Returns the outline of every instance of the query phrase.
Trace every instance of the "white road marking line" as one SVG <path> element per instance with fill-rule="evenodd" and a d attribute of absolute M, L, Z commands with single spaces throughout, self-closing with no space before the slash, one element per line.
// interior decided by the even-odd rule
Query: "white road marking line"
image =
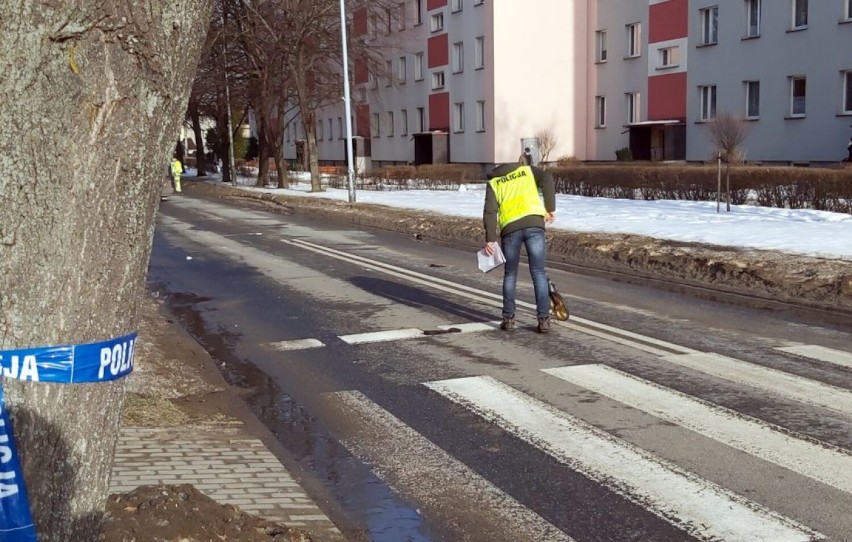
<path fill-rule="evenodd" d="M 346 448 L 354 455 L 371 466 L 376 474 L 405 496 L 412 496 L 415 502 L 439 505 L 437 512 L 445 522 L 457 523 L 461 514 L 477 527 L 476 538 L 497 542 L 573 542 L 570 537 L 499 489 L 359 392 L 350 391 L 325 394 L 323 398 L 331 408 L 340 414 L 336 419 L 347 420 L 336 430 Z"/>
<path fill-rule="evenodd" d="M 852 353 L 847 352 L 814 345 L 798 345 L 786 347 L 778 347 L 777 350 L 837 365 L 852 368 Z"/>
<path fill-rule="evenodd" d="M 345 342 L 352 345 L 369 343 L 384 342 L 407 339 L 417 338 L 425 336 L 423 331 L 419 329 L 411 329 L 388 330 L 375 332 L 340 336 L 339 338 Z"/>
<path fill-rule="evenodd" d="M 485 322 L 487 323 L 478 322 L 474 323 L 469 323 L 454 325 L 444 325 L 438 326 L 439 330 L 459 329 L 459 333 L 470 333 L 484 331 L 492 331 L 496 329 L 500 322 Z"/>
<path fill-rule="evenodd" d="M 688 429 L 755 456 L 846 492 L 852 493 L 852 454 L 839 448 L 795 438 L 776 426 L 738 413 L 603 365 L 581 365 L 542 370 L 546 373 Z"/>
<path fill-rule="evenodd" d="M 852 392 L 845 389 L 773 369 L 717 354 L 700 353 L 664 356 L 662 360 L 726 380 L 744 384 L 756 388 L 764 390 L 811 405 L 817 406 L 847 415 L 852 414 Z"/>
<path fill-rule="evenodd" d="M 740 540 L 754 542 L 810 541 L 825 538 L 810 529 L 665 461 L 489 377 L 471 377 L 424 384 L 451 400 L 462 405 L 590 478 L 633 501 L 700 540 Z"/>
<path fill-rule="evenodd" d="M 291 351 L 318 348 L 324 347 L 326 345 L 317 339 L 300 339 L 298 340 L 294 340 L 274 342 L 267 344 L 270 348 L 281 351 Z"/>

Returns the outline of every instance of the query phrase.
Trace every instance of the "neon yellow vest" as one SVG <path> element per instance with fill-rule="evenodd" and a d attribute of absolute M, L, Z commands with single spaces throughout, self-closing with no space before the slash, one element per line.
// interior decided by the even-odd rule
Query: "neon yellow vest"
<path fill-rule="evenodd" d="M 172 165 L 171 163 L 171 168 L 173 176 L 181 175 L 182 171 L 182 167 L 181 162 L 177 160 L 173 160 Z"/>
<path fill-rule="evenodd" d="M 546 210 L 539 193 L 531 167 L 527 166 L 522 166 L 504 176 L 491 179 L 489 183 L 495 194 L 499 207 L 498 216 L 499 226 L 501 230 L 507 225 L 526 216 L 534 215 L 545 216 Z"/>

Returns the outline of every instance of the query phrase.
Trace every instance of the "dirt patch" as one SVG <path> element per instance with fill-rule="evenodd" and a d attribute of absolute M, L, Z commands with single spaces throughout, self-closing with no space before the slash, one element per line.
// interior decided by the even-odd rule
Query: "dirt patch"
<path fill-rule="evenodd" d="M 766 251 L 670 241 L 640 236 L 549 230 L 548 235 L 549 257 L 568 264 L 656 279 L 667 280 L 729 292 L 827 309 L 852 309 L 852 262 L 817 258 Z M 206 183 L 191 183 L 189 190 L 281 212 L 309 214 L 313 217 L 347 221 L 355 224 L 410 234 L 418 238 L 449 242 L 475 247 L 483 243 L 481 219 L 453 217 L 432 213 L 377 205 L 345 202 L 315 198 L 293 197 L 241 190 L 225 185 Z"/>
<path fill-rule="evenodd" d="M 244 513 L 234 506 L 219 504 L 190 485 L 159 485 L 141 487 L 129 493 L 111 496 L 107 505 L 106 524 L 99 540 L 103 542 L 218 542 L 229 541 L 252 542 L 312 542 L 312 538 L 302 530 L 291 528 Z"/>

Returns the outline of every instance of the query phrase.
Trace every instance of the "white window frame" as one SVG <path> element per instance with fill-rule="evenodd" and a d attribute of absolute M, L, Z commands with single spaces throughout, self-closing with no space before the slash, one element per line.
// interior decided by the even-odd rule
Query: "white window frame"
<path fill-rule="evenodd" d="M 718 24 L 719 6 L 712 6 L 710 7 L 700 9 L 701 35 L 701 45 L 705 46 L 712 45 L 716 45 L 718 42 Z"/>
<path fill-rule="evenodd" d="M 393 137 L 395 132 L 395 117 L 393 111 L 388 111 L 386 114 L 386 123 L 387 129 L 386 133 L 387 137 Z"/>
<path fill-rule="evenodd" d="M 398 58 L 397 69 L 397 79 L 401 84 L 405 84 L 407 81 L 407 57 L 402 56 Z"/>
<path fill-rule="evenodd" d="M 659 49 L 659 69 L 665 69 L 677 67 L 679 66 L 679 46 L 672 46 Z"/>
<path fill-rule="evenodd" d="M 404 31 L 406 27 L 406 5 L 404 2 L 400 2 L 397 7 L 396 11 L 397 17 L 396 16 L 397 21 L 396 30 L 398 32 Z"/>
<path fill-rule="evenodd" d="M 698 87 L 699 91 L 699 120 L 703 122 L 711 121 L 716 118 L 717 108 L 717 89 L 716 85 L 703 85 Z"/>
<path fill-rule="evenodd" d="M 852 0 L 845 0 L 844 13 L 844 20 L 847 21 L 852 21 Z"/>
<path fill-rule="evenodd" d="M 439 70 L 432 73 L 431 86 L 432 90 L 437 90 L 445 88 L 446 81 L 445 74 L 443 70 Z"/>
<path fill-rule="evenodd" d="M 441 32 L 444 28 L 444 16 L 443 12 L 437 12 L 439 13 L 432 14 L 430 18 L 430 24 L 431 32 Z"/>
<path fill-rule="evenodd" d="M 484 2 L 484 0 L 473 0 L 473 5 L 475 6 L 482 5 Z"/>
<path fill-rule="evenodd" d="M 606 117 L 607 113 L 606 108 L 606 96 L 595 96 L 595 128 L 606 128 Z"/>
<path fill-rule="evenodd" d="M 424 78 L 424 55 L 421 51 L 415 55 L 414 77 L 415 81 L 422 81 Z"/>
<path fill-rule="evenodd" d="M 451 0 L 450 5 L 451 3 L 451 12 L 455 13 L 463 10 L 463 0 Z"/>
<path fill-rule="evenodd" d="M 317 140 L 319 141 L 323 141 L 324 139 L 324 124 L 322 119 L 317 120 Z"/>
<path fill-rule="evenodd" d="M 607 60 L 607 49 L 606 38 L 607 34 L 606 30 L 598 30 L 595 34 L 595 59 L 596 63 L 605 63 Z"/>
<path fill-rule="evenodd" d="M 339 135 L 338 139 L 343 139 L 345 134 L 344 133 L 345 131 L 342 117 L 338 117 L 338 131 Z"/>
<path fill-rule="evenodd" d="M 752 81 L 744 81 L 745 89 L 745 118 L 748 120 L 758 120 L 760 117 L 760 81 L 754 80 Z M 757 110 L 756 112 L 751 111 L 752 101 L 752 93 L 754 88 L 756 88 L 757 94 L 756 106 Z"/>
<path fill-rule="evenodd" d="M 465 121 L 464 102 L 458 102 L 454 104 L 453 113 L 453 129 L 454 133 L 463 133 L 465 129 Z"/>
<path fill-rule="evenodd" d="M 755 38 L 760 36 L 761 32 L 762 6 L 762 0 L 745 0 L 746 18 L 746 36 L 749 38 Z M 756 14 L 754 12 L 756 8 Z"/>
<path fill-rule="evenodd" d="M 386 60 L 385 63 L 386 78 L 386 82 L 385 86 L 388 87 L 392 86 L 393 82 L 393 69 L 391 60 Z"/>
<path fill-rule="evenodd" d="M 457 42 L 453 44 L 453 56 L 452 60 L 453 64 L 452 67 L 453 73 L 462 73 L 464 70 L 464 49 L 463 42 Z"/>
<path fill-rule="evenodd" d="M 415 9 L 416 13 L 416 26 L 423 24 L 423 4 L 425 0 L 414 0 Z"/>
<path fill-rule="evenodd" d="M 485 66 L 485 36 L 480 36 L 475 38 L 474 55 L 475 56 L 474 63 L 474 69 L 483 69 Z"/>
<path fill-rule="evenodd" d="M 800 30 L 808 28 L 809 8 L 808 0 L 792 0 L 791 3 L 792 12 L 791 17 L 791 30 Z M 804 21 L 799 21 L 798 16 L 800 11 L 799 6 L 804 6 Z"/>
<path fill-rule="evenodd" d="M 641 23 L 638 22 L 625 25 L 627 37 L 627 51 L 626 58 L 636 58 L 641 56 L 641 42 L 642 38 L 641 31 Z"/>
<path fill-rule="evenodd" d="M 369 88 L 374 90 L 378 88 L 378 77 L 376 77 L 371 71 L 368 75 L 368 84 Z"/>
<path fill-rule="evenodd" d="M 333 120 L 334 119 L 331 118 L 327 119 L 328 130 L 327 135 L 328 140 L 331 141 L 333 140 Z"/>
<path fill-rule="evenodd" d="M 373 138 L 381 137 L 381 121 L 379 113 L 373 113 L 371 116 L 371 134 Z"/>
<path fill-rule="evenodd" d="M 417 115 L 417 129 L 419 133 L 426 132 L 426 113 L 424 107 L 419 107 L 416 109 Z"/>
<path fill-rule="evenodd" d="M 640 122 L 641 116 L 641 96 L 639 92 L 626 93 L 626 100 L 627 124 L 634 124 Z"/>
<path fill-rule="evenodd" d="M 852 114 L 852 70 L 843 71 L 843 77 L 842 81 L 843 87 L 843 105 L 842 109 L 844 114 Z"/>
<path fill-rule="evenodd" d="M 485 115 L 485 101 L 479 99 L 476 106 L 476 132 L 486 132 Z"/>
<path fill-rule="evenodd" d="M 408 109 L 403 109 L 400 111 L 401 115 L 401 135 L 404 136 L 408 135 Z"/>
<path fill-rule="evenodd" d="M 790 118 L 805 118 L 807 111 L 807 78 L 804 76 L 791 76 L 789 79 L 790 91 L 789 89 L 790 103 L 790 110 L 789 108 Z M 797 105 L 795 93 L 796 87 L 796 83 L 799 81 L 803 81 L 805 86 L 804 87 L 805 91 L 799 103 L 801 104 L 801 111 L 797 112 Z"/>

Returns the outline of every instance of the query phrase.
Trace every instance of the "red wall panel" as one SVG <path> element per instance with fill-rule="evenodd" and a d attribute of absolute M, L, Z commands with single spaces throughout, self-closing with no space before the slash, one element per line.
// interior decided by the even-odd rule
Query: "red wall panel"
<path fill-rule="evenodd" d="M 353 37 L 359 37 L 368 34 L 368 27 L 367 8 L 359 8 L 353 12 L 352 31 Z"/>
<path fill-rule="evenodd" d="M 687 74 L 683 72 L 667 75 L 655 76 L 648 78 L 648 120 L 686 120 L 686 90 Z"/>
<path fill-rule="evenodd" d="M 669 1 L 656 4 L 649 6 L 649 43 L 654 43 L 687 37 L 688 31 L 688 0 L 669 0 Z"/>
<path fill-rule="evenodd" d="M 371 138 L 371 124 L 370 105 L 357 105 L 355 109 L 356 131 L 356 135 L 367 138 Z"/>
<path fill-rule="evenodd" d="M 432 10 L 447 6 L 448 1 L 446 0 L 428 0 L 427 3 L 427 10 Z"/>
<path fill-rule="evenodd" d="M 447 33 L 441 35 L 435 36 L 428 39 L 428 45 L 427 49 L 428 55 L 428 67 L 432 68 L 449 65 L 448 40 L 449 37 Z"/>
<path fill-rule="evenodd" d="M 360 84 L 367 83 L 369 79 L 369 74 L 367 61 L 363 59 L 355 59 L 354 64 L 354 84 Z"/>
<path fill-rule="evenodd" d="M 449 112 L 450 108 L 449 92 L 429 95 L 429 131 L 442 130 L 449 131 L 450 125 L 450 116 Z"/>

